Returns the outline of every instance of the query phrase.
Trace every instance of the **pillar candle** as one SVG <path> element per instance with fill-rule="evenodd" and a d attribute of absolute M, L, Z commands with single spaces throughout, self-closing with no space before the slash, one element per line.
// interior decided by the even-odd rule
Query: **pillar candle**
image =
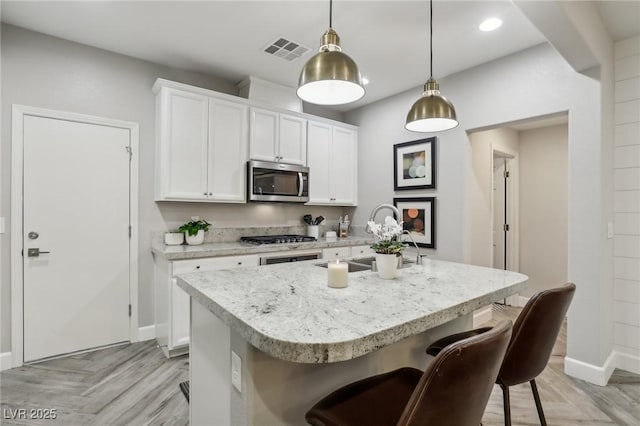
<path fill-rule="evenodd" d="M 335 262 L 328 262 L 328 286 L 334 288 L 342 288 L 347 287 L 348 283 L 348 264 L 345 262 L 341 262 L 338 260 Z"/>

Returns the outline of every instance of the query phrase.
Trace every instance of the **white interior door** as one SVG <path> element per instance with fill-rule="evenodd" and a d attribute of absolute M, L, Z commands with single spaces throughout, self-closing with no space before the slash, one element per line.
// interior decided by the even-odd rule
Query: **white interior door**
<path fill-rule="evenodd" d="M 497 269 L 506 269 L 506 258 L 507 254 L 506 239 L 506 233 L 504 226 L 506 223 L 506 190 L 505 185 L 506 181 L 505 176 L 507 158 L 494 156 L 493 181 L 493 229 L 492 233 L 493 237 L 493 267 Z"/>
<path fill-rule="evenodd" d="M 129 315 L 129 258 L 130 254 L 129 219 L 130 157 L 127 149 L 130 145 L 130 130 L 121 128 L 27 115 L 24 119 L 23 140 L 23 238 L 24 362 L 130 340 Z M 40 256 L 29 255 L 29 249 L 40 249 Z"/>

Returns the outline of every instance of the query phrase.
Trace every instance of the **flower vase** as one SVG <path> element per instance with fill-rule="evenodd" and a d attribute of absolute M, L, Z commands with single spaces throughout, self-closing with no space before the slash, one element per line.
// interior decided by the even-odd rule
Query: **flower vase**
<path fill-rule="evenodd" d="M 183 233 L 185 234 L 186 241 L 188 245 L 199 245 L 203 243 L 204 239 L 204 231 L 205 230 L 202 229 L 198 230 L 197 234 L 192 236 L 187 232 Z"/>
<path fill-rule="evenodd" d="M 396 277 L 396 275 L 398 264 L 398 256 L 395 254 L 389 254 L 375 253 L 376 264 L 379 276 L 384 279 L 392 279 Z"/>

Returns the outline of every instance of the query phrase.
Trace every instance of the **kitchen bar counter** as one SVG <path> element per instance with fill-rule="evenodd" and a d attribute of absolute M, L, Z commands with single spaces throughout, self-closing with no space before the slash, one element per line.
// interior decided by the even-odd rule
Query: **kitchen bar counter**
<path fill-rule="evenodd" d="M 400 270 L 397 279 L 381 280 L 375 271 L 350 272 L 348 288 L 334 289 L 327 286 L 327 269 L 316 266 L 319 260 L 179 275 L 177 284 L 191 296 L 190 397 L 190 424 L 195 425 L 304 425 L 304 413 L 321 398 L 333 390 L 350 382 L 405 366 L 424 369 L 431 358 L 425 354 L 425 348 L 440 337 L 472 327 L 472 311 L 523 290 L 527 277 L 518 273 L 434 260 Z"/>
<path fill-rule="evenodd" d="M 152 252 L 163 257 L 168 260 L 178 260 L 211 257 L 240 255 L 260 253 L 267 253 L 280 251 L 321 249 L 335 247 L 342 247 L 371 244 L 374 240 L 372 236 L 366 236 L 362 237 L 354 236 L 333 240 L 327 240 L 321 237 L 318 241 L 312 242 L 305 242 L 257 245 L 240 242 L 232 242 L 210 243 L 192 246 L 188 245 L 169 246 L 160 241 L 152 241 Z"/>
<path fill-rule="evenodd" d="M 349 273 L 349 286 L 341 290 L 327 287 L 327 269 L 316 266 L 319 261 L 314 261 L 183 275 L 178 278 L 178 286 L 258 349 L 274 357 L 287 361 L 303 363 L 328 363 L 352 359 L 442 324 L 518 292 L 524 288 L 527 277 L 518 273 L 455 263 L 426 259 L 424 265 L 416 265 L 400 270 L 397 278 L 392 280 L 380 279 L 377 273 L 369 271 Z"/>
<path fill-rule="evenodd" d="M 190 424 L 279 425 L 298 425 L 304 423 L 304 413 L 319 399 L 334 389 L 356 380 L 404 366 L 425 368 L 429 358 L 424 352 L 428 344 L 445 335 L 471 328 L 473 310 L 518 292 L 524 288 L 527 277 L 518 273 L 434 260 L 400 270 L 397 279 L 381 280 L 375 271 L 350 272 L 348 288 L 336 289 L 327 287 L 327 269 L 317 266 L 318 260 L 295 263 L 187 274 L 178 277 L 178 285 L 191 296 L 190 401 Z"/>

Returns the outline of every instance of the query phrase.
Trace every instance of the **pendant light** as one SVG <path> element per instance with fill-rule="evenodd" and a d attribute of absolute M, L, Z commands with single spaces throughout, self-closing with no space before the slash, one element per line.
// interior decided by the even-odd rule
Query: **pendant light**
<path fill-rule="evenodd" d="M 430 0 L 430 77 L 424 86 L 423 96 L 414 103 L 407 115 L 405 127 L 408 130 L 418 132 L 434 132 L 448 130 L 458 126 L 455 109 L 451 102 L 441 95 L 439 89 L 439 85 L 433 77 L 433 13 L 432 0 Z"/>
<path fill-rule="evenodd" d="M 349 103 L 356 101 L 363 97 L 365 92 L 362 82 L 362 78 L 357 65 L 350 57 L 341 51 L 339 37 L 332 27 L 332 0 L 330 0 L 329 17 L 329 28 L 322 36 L 319 52 L 310 59 L 303 68 L 300 75 L 297 92 L 298 97 L 307 102 L 322 105 L 337 105 Z"/>

